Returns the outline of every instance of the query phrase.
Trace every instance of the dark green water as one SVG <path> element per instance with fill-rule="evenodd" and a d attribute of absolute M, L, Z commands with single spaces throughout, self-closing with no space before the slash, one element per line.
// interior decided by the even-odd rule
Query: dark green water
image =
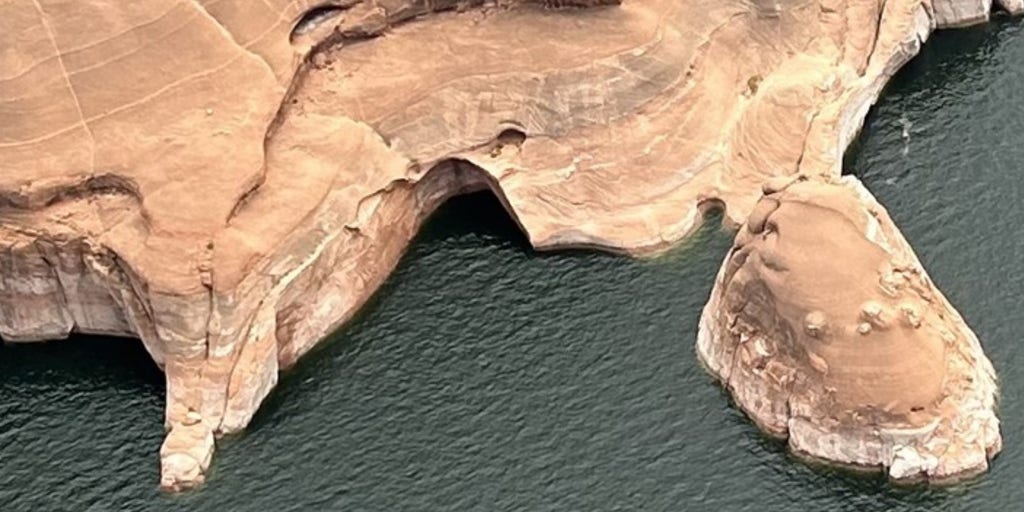
<path fill-rule="evenodd" d="M 1024 254 L 1024 207 L 1020 203 L 1024 163 L 1024 26 L 1003 22 L 980 28 L 940 33 L 890 87 L 846 163 L 888 207 L 938 283 L 977 331 L 1002 378 L 1005 451 L 984 478 L 948 489 L 894 489 L 880 479 L 814 469 L 791 459 L 780 446 L 764 440 L 702 371 L 693 352 L 697 318 L 731 237 L 712 221 L 693 241 L 658 260 L 641 262 L 588 253 L 533 254 L 493 198 L 478 195 L 453 201 L 432 221 L 382 292 L 362 317 L 288 373 L 245 435 L 222 442 L 208 486 L 198 492 L 172 497 L 157 493 L 157 451 L 162 435 L 163 379 L 136 341 L 83 339 L 45 345 L 0 347 L 0 511 L 165 510 L 236 511 L 262 510 L 461 511 L 722 510 L 726 511 L 1015 510 L 1024 500 L 1023 371 L 1016 363 L 1024 279 L 1017 260 Z"/>

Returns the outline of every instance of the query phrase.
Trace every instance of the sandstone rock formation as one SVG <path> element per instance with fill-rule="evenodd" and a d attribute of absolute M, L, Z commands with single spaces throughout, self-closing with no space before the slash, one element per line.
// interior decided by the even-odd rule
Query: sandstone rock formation
<path fill-rule="evenodd" d="M 837 176 L 843 153 L 884 83 L 936 27 L 986 18 L 989 1 L 928 0 L 637 0 L 615 1 L 351 0 L 141 0 L 132 2 L 21 0 L 0 5 L 0 336 L 9 342 L 43 341 L 79 332 L 138 336 L 167 375 L 166 440 L 161 450 L 163 488 L 180 489 L 202 482 L 217 436 L 243 428 L 284 369 L 349 318 L 382 282 L 425 217 L 448 196 L 488 188 L 500 198 L 537 248 L 592 247 L 629 254 L 650 254 L 669 247 L 697 228 L 703 205 L 722 205 L 730 222 L 740 224 L 758 199 L 760 183 L 776 175 Z"/>
<path fill-rule="evenodd" d="M 699 325 L 698 352 L 708 368 L 726 385 L 742 409 L 766 432 L 785 438 L 796 453 L 848 465 L 886 468 L 892 479 L 949 479 L 982 472 L 1002 445 L 995 410 L 997 391 L 994 371 L 973 332 L 933 284 L 887 214 L 855 178 L 847 177 L 839 184 L 788 178 L 765 185 L 765 194 L 755 207 L 725 261 Z"/>

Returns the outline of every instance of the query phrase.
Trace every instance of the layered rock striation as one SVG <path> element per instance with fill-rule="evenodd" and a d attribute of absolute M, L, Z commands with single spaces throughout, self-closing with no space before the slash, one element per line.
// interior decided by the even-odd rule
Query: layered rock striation
<path fill-rule="evenodd" d="M 997 391 L 995 373 L 973 332 L 930 280 L 922 266 L 885 211 L 854 177 L 832 183 L 797 179 L 769 183 L 726 258 L 700 322 L 697 351 L 705 365 L 729 389 L 739 406 L 766 432 L 786 439 L 793 452 L 817 459 L 859 467 L 882 467 L 893 480 L 947 480 L 981 473 L 1001 446 L 996 407 Z"/>
<path fill-rule="evenodd" d="M 137 336 L 167 375 L 166 440 L 161 450 L 163 488 L 180 489 L 200 484 L 208 468 L 217 436 L 243 429 L 284 369 L 353 315 L 384 280 L 425 218 L 446 198 L 471 190 L 492 190 L 537 248 L 588 247 L 635 255 L 654 254 L 683 239 L 699 225 L 704 206 L 722 206 L 730 224 L 740 224 L 756 206 L 762 183 L 775 176 L 805 175 L 817 180 L 839 175 L 842 154 L 886 81 L 937 27 L 986 19 L 989 2 L 938 0 L 629 1 L 281 0 L 143 0 L 130 2 L 27 0 L 3 5 L 0 20 L 0 337 L 9 342 L 50 341 L 76 332 Z"/>

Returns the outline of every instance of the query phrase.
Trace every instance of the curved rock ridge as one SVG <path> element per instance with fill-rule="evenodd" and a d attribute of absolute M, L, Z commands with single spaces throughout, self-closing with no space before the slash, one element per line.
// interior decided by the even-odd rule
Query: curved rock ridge
<path fill-rule="evenodd" d="M 77 332 L 138 336 L 167 376 L 166 440 L 161 450 L 163 488 L 180 490 L 203 482 L 218 435 L 243 429 L 284 369 L 351 317 L 385 279 L 426 217 L 447 197 L 473 190 L 493 190 L 537 248 L 588 247 L 635 255 L 655 254 L 685 238 L 701 221 L 701 208 L 721 205 L 730 224 L 740 224 L 756 205 L 761 183 L 776 176 L 838 177 L 843 153 L 887 79 L 915 53 L 933 28 L 985 20 L 989 1 L 921 0 L 646 0 L 497 1 L 469 0 L 143 0 L 132 2 L 28 0 L 0 6 L 0 337 L 9 342 L 44 341 Z M 1004 0 L 1006 10 L 1024 8 L 1018 0 Z"/>
<path fill-rule="evenodd" d="M 738 234 L 720 272 L 701 319 L 697 347 L 704 365 L 727 386 L 739 406 L 768 434 L 786 438 L 793 452 L 830 462 L 865 467 L 884 467 L 893 480 L 945 480 L 981 473 L 1002 446 L 995 412 L 997 396 L 995 372 L 971 329 L 929 279 L 919 261 L 886 212 L 853 176 L 834 183 L 798 179 L 765 184 L 765 193 Z"/>

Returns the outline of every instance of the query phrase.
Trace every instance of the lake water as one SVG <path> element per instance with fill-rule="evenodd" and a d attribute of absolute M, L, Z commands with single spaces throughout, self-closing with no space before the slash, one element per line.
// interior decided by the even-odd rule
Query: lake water
<path fill-rule="evenodd" d="M 590 253 L 533 254 L 500 206 L 487 194 L 460 198 L 443 208 L 426 228 L 391 279 L 362 316 L 286 374 L 246 434 L 222 441 L 206 488 L 177 497 L 158 493 L 158 448 L 162 438 L 163 379 L 137 341 L 89 338 L 42 345 L 0 347 L 0 511 L 172 510 L 535 511 L 647 510 L 805 511 L 918 510 L 1009 511 L 1024 503 L 1024 368 L 1018 366 L 1019 323 L 1024 323 L 1024 271 L 1024 203 L 1024 25 L 1004 20 L 987 26 L 938 34 L 890 86 L 846 160 L 849 171 L 861 177 L 892 214 L 939 285 L 976 330 L 1001 377 L 1005 449 L 988 475 L 951 488 L 893 488 L 882 479 L 813 468 L 792 459 L 781 445 L 764 439 L 701 369 L 693 349 L 698 316 L 732 236 L 713 219 L 689 243 L 654 261 L 637 261 Z"/>

